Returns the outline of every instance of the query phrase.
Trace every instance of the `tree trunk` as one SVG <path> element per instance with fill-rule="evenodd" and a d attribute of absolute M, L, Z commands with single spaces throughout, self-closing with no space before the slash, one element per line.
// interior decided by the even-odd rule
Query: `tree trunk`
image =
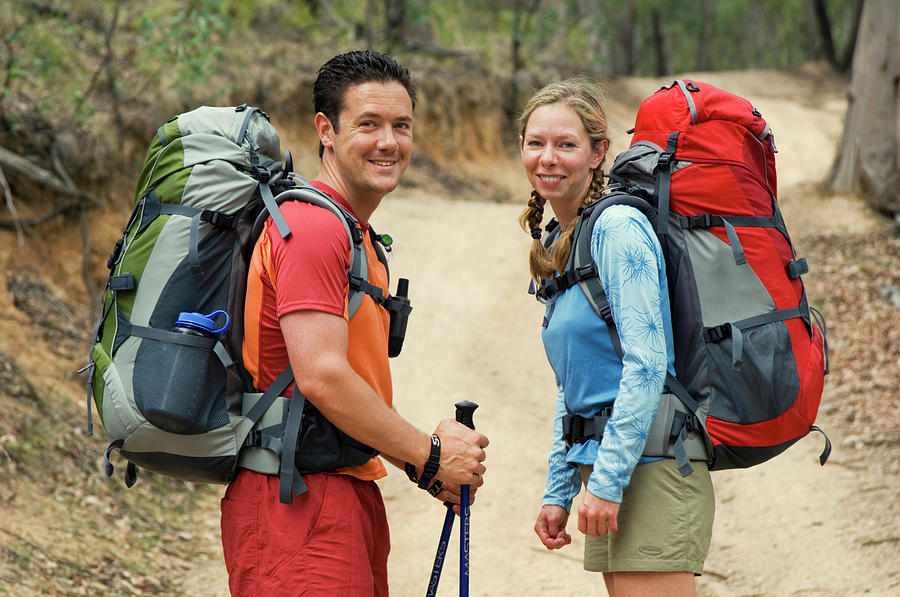
<path fill-rule="evenodd" d="M 513 122 L 519 109 L 519 97 L 520 91 L 518 82 L 520 73 L 525 67 L 522 55 L 522 46 L 528 21 L 535 17 L 540 7 L 540 0 L 520 0 L 515 3 L 513 11 L 513 21 L 510 42 L 510 79 L 505 108 L 505 114 Z"/>
<path fill-rule="evenodd" d="M 698 71 L 707 71 L 712 69 L 711 61 L 709 52 L 710 42 L 712 35 L 711 31 L 712 23 L 711 12 L 709 0 L 701 0 L 700 4 L 700 13 L 699 26 L 697 32 L 697 44 L 696 67 Z"/>
<path fill-rule="evenodd" d="M 855 50 L 844 132 L 840 148 L 825 186 L 834 191 L 851 191 L 860 193 L 864 200 L 876 209 L 889 214 L 900 214 L 900 4 L 894 0 L 868 0 L 864 5 L 858 38 L 858 46 Z"/>
<path fill-rule="evenodd" d="M 670 74 L 670 69 L 665 48 L 665 39 L 662 28 L 660 10 L 653 10 L 651 15 L 652 29 L 652 34 L 655 58 L 655 72 L 657 76 L 664 76 Z"/>
<path fill-rule="evenodd" d="M 375 0 L 367 0 L 365 31 L 365 36 L 367 49 L 371 50 L 375 49 L 375 40 L 374 25 L 376 10 Z"/>
<path fill-rule="evenodd" d="M 636 61 L 635 54 L 635 46 L 636 8 L 634 0 L 625 0 L 623 3 L 623 20 L 619 32 L 619 41 L 621 53 L 621 62 L 616 74 L 629 76 L 634 74 Z"/>
<path fill-rule="evenodd" d="M 405 41 L 406 9 L 405 0 L 385 0 L 385 31 L 386 45 L 389 53 L 398 51 L 403 48 Z"/>
<path fill-rule="evenodd" d="M 851 33 L 848 37 L 847 46 L 843 54 L 839 58 L 832 35 L 832 20 L 829 16 L 824 0 L 813 0 L 812 5 L 816 22 L 818 26 L 825 56 L 829 63 L 839 72 L 847 72 L 851 65 L 857 36 L 859 31 L 859 26 L 864 0 L 856 0 L 853 7 L 853 28 Z"/>

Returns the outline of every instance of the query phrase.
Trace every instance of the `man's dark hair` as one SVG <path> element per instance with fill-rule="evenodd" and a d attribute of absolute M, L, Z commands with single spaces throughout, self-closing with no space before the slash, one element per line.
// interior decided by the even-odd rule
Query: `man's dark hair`
<path fill-rule="evenodd" d="M 314 85 L 314 111 L 323 113 L 331 122 L 336 132 L 339 125 L 338 118 L 343 106 L 346 91 L 350 86 L 371 82 L 380 82 L 387 83 L 395 81 L 404 85 L 414 109 L 416 101 L 416 92 L 409 70 L 390 57 L 372 50 L 357 50 L 335 56 L 323 65 L 318 71 Z M 323 156 L 324 148 L 320 142 L 319 156 Z"/>

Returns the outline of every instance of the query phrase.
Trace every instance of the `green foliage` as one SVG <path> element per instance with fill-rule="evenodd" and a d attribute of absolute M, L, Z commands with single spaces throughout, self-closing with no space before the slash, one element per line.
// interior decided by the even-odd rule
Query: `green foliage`
<path fill-rule="evenodd" d="M 161 83 L 168 88 L 174 90 L 187 102 L 191 100 L 195 89 L 204 87 L 222 63 L 224 56 L 223 48 L 228 42 L 229 29 L 234 22 L 228 13 L 229 4 L 223 0 L 193 0 L 178 12 L 163 4 L 159 4 L 136 17 L 133 28 L 138 35 L 138 42 L 145 51 L 134 64 L 147 80 Z"/>
<path fill-rule="evenodd" d="M 140 102 L 143 94 L 169 91 L 188 101 L 201 89 L 210 89 L 208 83 L 221 66 L 232 21 L 226 0 L 170 0 L 138 5 L 120 0 L 106 0 L 36 3 L 23 0 L 12 0 L 0 11 L 1 47 L 3 91 L 2 99 L 30 107 L 52 122 L 82 123 L 95 112 L 121 108 L 131 102 Z"/>
<path fill-rule="evenodd" d="M 0 101 L 32 107 L 51 122 L 84 122 L 94 113 L 142 102 L 146 94 L 165 94 L 186 106 L 224 101 L 236 76 L 247 71 L 252 54 L 247 47 L 262 49 L 277 42 L 296 42 L 314 56 L 364 45 L 370 35 L 376 48 L 383 44 L 387 0 L 160 0 L 149 4 L 118 0 L 84 0 L 54 1 L 8 0 L 0 4 Z M 659 67 L 652 23 L 657 17 L 663 33 L 661 49 L 668 71 L 674 74 L 699 69 L 790 68 L 806 60 L 821 58 L 820 43 L 808 0 L 464 0 L 405 0 L 405 30 L 408 46 L 436 50 L 458 50 L 495 72 L 511 75 L 513 40 L 517 42 L 520 65 L 538 80 L 580 73 L 654 75 Z M 826 0 L 836 46 L 841 53 L 854 32 L 848 31 L 857 0 Z"/>

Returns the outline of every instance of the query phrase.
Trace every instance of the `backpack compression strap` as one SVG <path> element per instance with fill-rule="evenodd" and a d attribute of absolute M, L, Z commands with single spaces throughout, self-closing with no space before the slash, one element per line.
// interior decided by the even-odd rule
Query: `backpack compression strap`
<path fill-rule="evenodd" d="M 245 141 L 250 145 L 249 158 L 250 164 L 253 169 L 254 176 L 259 182 L 259 187 L 261 198 L 282 238 L 287 238 L 291 233 L 290 229 L 274 198 L 271 185 L 279 178 L 275 175 L 282 171 L 281 163 L 273 162 L 264 165 L 260 164 L 259 146 L 249 133 L 249 127 L 252 117 L 257 113 L 269 121 L 268 114 L 256 107 L 248 107 L 246 103 L 236 109 L 237 111 L 246 110 L 246 114 L 243 121 L 236 140 L 238 145 L 242 145 Z"/>

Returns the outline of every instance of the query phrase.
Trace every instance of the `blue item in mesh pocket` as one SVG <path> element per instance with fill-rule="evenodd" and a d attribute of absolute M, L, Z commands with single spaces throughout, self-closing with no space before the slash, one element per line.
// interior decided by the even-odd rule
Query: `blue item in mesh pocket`
<path fill-rule="evenodd" d="M 180 312 L 175 324 L 175 331 L 182 331 L 177 328 L 185 328 L 202 332 L 206 335 L 217 335 L 224 332 L 230 326 L 230 318 L 226 312 L 222 310 L 218 310 L 208 315 L 194 312 Z M 224 325 L 220 329 L 215 329 L 215 318 L 220 315 L 224 315 L 225 319 Z"/>

